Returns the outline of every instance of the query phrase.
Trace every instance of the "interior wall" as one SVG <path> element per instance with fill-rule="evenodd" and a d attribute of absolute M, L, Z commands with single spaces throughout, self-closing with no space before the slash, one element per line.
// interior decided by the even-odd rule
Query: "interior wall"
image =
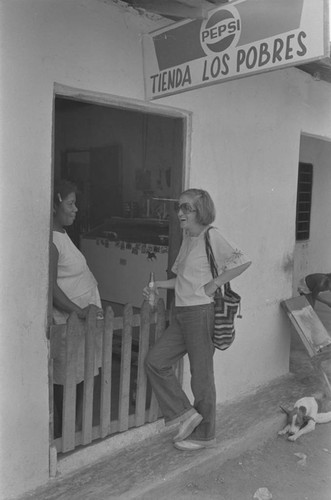
<path fill-rule="evenodd" d="M 306 241 L 296 243 L 295 247 L 293 285 L 293 293 L 297 294 L 298 283 L 305 276 L 311 273 L 320 272 L 330 272 L 331 266 L 330 250 L 331 240 L 330 196 L 331 188 L 331 142 L 314 137 L 302 135 L 300 143 L 300 161 L 313 164 L 313 182 L 311 212 L 310 238 Z"/>
<path fill-rule="evenodd" d="M 72 104 L 66 111 L 65 100 L 56 114 L 55 171 L 56 175 L 60 175 L 64 152 L 70 150 L 87 150 L 119 144 L 121 148 L 122 162 L 123 202 L 134 202 L 138 203 L 141 215 L 146 215 L 146 192 L 143 188 L 146 183 L 137 181 L 137 176 L 142 177 L 148 170 L 150 174 L 150 187 L 148 196 L 165 197 L 172 197 L 171 170 L 182 167 L 173 162 L 176 156 L 176 149 L 182 145 L 182 137 L 175 136 L 174 118 L 134 111 L 119 109 L 97 105 L 84 106 L 73 109 Z M 154 216 L 158 217 L 158 208 L 155 202 L 152 207 L 155 211 Z M 172 209 L 167 204 L 166 209 Z"/>

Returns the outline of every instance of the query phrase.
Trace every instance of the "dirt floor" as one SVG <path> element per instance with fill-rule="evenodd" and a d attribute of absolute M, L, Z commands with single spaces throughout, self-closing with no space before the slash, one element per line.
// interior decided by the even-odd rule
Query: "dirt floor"
<path fill-rule="evenodd" d="M 247 500 L 331 500 L 331 423 L 317 425 L 314 431 L 301 437 L 294 443 L 277 434 L 285 423 L 285 416 L 281 412 L 279 405 L 290 407 L 299 397 L 321 394 L 325 391 L 325 380 L 315 371 L 305 349 L 292 350 L 290 367 L 293 374 L 275 381 L 238 401 L 222 406 L 217 415 L 217 448 L 193 452 L 181 452 L 174 449 L 172 442 L 172 429 L 126 447 L 66 476 L 55 477 L 46 485 L 27 495 L 23 499 L 42 500 L 186 500 L 190 499 Z M 322 411 L 331 411 L 331 399 L 327 394 L 322 403 Z M 324 367 L 331 382 L 331 360 Z"/>
<path fill-rule="evenodd" d="M 206 463 L 183 474 L 180 479 L 143 496 L 141 500 L 185 500 L 190 499 L 247 500 L 256 498 L 262 500 L 331 500 L 331 423 L 317 425 L 315 431 L 302 437 L 296 442 L 290 442 L 283 436 L 278 436 L 269 441 L 260 448 L 245 453 L 238 458 L 230 460 L 219 466 L 215 463 Z"/>

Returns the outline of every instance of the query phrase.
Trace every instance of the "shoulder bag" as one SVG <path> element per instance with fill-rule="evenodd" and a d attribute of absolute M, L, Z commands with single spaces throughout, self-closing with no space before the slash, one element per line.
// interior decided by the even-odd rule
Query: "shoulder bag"
<path fill-rule="evenodd" d="M 215 314 L 214 322 L 213 343 L 215 348 L 223 351 L 229 348 L 232 344 L 235 338 L 235 327 L 234 323 L 235 317 L 241 318 L 241 314 L 238 314 L 238 309 L 240 312 L 240 305 L 241 297 L 231 289 L 230 282 L 224 284 L 224 291 L 220 286 L 216 291 L 214 296 Z M 212 227 L 211 225 L 205 233 L 205 242 L 208 261 L 210 265 L 213 278 L 218 277 L 217 266 L 211 245 L 209 231 Z"/>

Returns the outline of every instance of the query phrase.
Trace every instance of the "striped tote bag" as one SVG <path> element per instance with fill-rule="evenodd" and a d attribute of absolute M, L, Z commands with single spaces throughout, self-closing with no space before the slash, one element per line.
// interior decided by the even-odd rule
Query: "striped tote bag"
<path fill-rule="evenodd" d="M 235 326 L 234 321 L 236 316 L 241 318 L 240 311 L 240 305 L 241 297 L 231 289 L 230 283 L 229 282 L 224 285 L 223 291 L 221 287 L 216 290 L 214 297 L 215 316 L 214 321 L 213 343 L 215 348 L 223 351 L 229 348 L 232 344 L 235 338 Z M 209 231 L 211 227 L 205 232 L 205 241 L 207 257 L 210 265 L 213 278 L 218 277 L 217 267 L 210 241 Z"/>

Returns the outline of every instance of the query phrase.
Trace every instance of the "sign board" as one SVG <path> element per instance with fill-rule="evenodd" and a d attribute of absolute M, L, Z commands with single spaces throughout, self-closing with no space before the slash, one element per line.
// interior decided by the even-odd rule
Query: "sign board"
<path fill-rule="evenodd" d="M 330 333 L 328 332 L 313 308 L 305 296 L 302 295 L 282 301 L 282 305 L 286 311 L 290 319 L 311 358 L 322 352 L 324 348 L 329 348 L 331 344 L 331 340 Z"/>
<path fill-rule="evenodd" d="M 328 56 L 329 40 L 327 0 L 237 0 L 209 12 L 207 19 L 185 20 L 145 35 L 143 39 L 145 89 L 146 99 L 152 99 L 259 73 L 291 66 L 299 65 Z"/>

